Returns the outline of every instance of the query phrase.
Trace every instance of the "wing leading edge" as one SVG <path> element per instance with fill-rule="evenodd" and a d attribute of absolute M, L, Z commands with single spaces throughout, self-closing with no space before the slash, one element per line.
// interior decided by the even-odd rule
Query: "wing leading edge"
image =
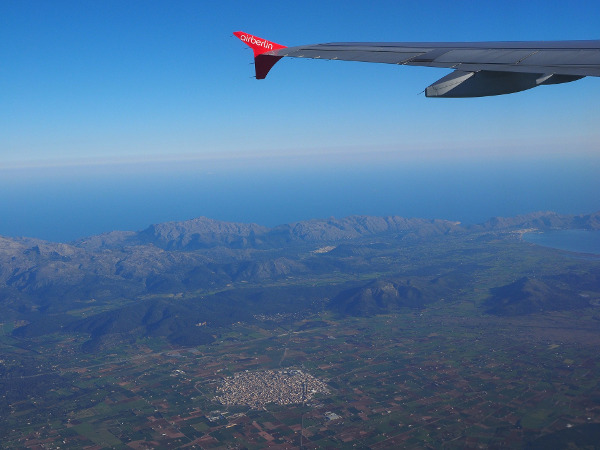
<path fill-rule="evenodd" d="M 452 69 L 455 70 L 425 89 L 425 96 L 451 98 L 499 95 L 522 91 L 541 85 L 558 84 L 574 81 L 587 76 L 600 77 L 600 40 L 577 41 L 504 42 L 452 43 L 333 43 L 287 47 L 241 32 L 234 32 L 236 36 L 253 49 L 257 79 L 264 79 L 275 63 L 284 57 L 288 57 L 384 63 L 409 66 L 422 66 Z"/>

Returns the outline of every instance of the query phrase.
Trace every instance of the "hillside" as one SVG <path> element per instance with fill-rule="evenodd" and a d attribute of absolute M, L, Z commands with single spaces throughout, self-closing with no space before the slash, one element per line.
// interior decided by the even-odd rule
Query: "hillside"
<path fill-rule="evenodd" d="M 514 282 L 491 290 L 491 295 L 484 304 L 488 313 L 505 316 L 511 316 L 529 314 L 537 312 L 578 309 L 590 306 L 589 300 L 581 295 L 576 288 L 581 286 L 577 284 L 569 285 L 550 279 L 541 279 L 524 277 Z"/>

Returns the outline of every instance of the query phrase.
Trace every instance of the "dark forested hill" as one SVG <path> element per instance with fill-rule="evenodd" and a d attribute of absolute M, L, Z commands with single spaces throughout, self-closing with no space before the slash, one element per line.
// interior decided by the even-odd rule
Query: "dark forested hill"
<path fill-rule="evenodd" d="M 589 306 L 589 300 L 573 289 L 577 284 L 566 284 L 560 280 L 548 278 L 543 279 L 524 277 L 510 284 L 492 289 L 490 298 L 485 303 L 487 312 L 498 315 L 512 316 L 545 311 L 578 309 Z"/>

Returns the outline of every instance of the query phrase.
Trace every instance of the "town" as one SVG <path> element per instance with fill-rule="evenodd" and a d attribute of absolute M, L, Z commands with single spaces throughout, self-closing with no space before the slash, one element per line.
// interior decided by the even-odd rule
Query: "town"
<path fill-rule="evenodd" d="M 218 387 L 215 400 L 225 405 L 245 405 L 253 407 L 261 407 L 270 403 L 281 405 L 297 404 L 309 400 L 316 394 L 328 394 L 329 390 L 324 382 L 300 370 L 265 370 L 267 371 L 247 372 L 238 373 L 223 380 L 222 385 Z"/>

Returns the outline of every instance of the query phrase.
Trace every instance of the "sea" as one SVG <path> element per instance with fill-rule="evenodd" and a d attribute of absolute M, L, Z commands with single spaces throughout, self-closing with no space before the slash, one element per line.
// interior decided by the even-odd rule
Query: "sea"
<path fill-rule="evenodd" d="M 522 240 L 539 245 L 574 252 L 593 254 L 600 255 L 600 230 L 584 230 L 577 229 L 573 230 L 554 230 L 543 232 L 537 232 L 525 233 Z"/>
<path fill-rule="evenodd" d="M 537 211 L 553 211 L 565 214 L 591 213 L 600 210 L 600 188 L 599 165 L 576 161 L 494 161 L 454 162 L 447 159 L 439 162 L 434 161 L 340 164 L 305 161 L 300 164 L 224 164 L 214 165 L 194 162 L 189 164 L 105 165 L 98 167 L 43 167 L 0 170 L 0 235 L 10 237 L 26 236 L 59 242 L 68 242 L 81 238 L 114 230 L 141 230 L 155 223 L 186 220 L 202 216 L 225 221 L 255 223 L 270 226 L 304 220 L 355 215 L 397 216 L 446 219 L 471 224 L 484 222 L 492 217 L 507 217 Z"/>

